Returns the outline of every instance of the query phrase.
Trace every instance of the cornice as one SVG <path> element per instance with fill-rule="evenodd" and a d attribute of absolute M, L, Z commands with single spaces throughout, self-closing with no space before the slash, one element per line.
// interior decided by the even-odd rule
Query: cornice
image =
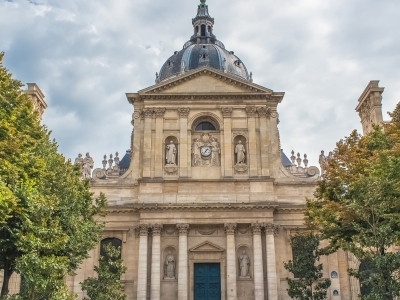
<path fill-rule="evenodd" d="M 232 210 L 261 210 L 268 211 L 277 209 L 279 205 L 275 202 L 265 202 L 261 203 L 249 203 L 245 204 L 229 203 L 222 203 L 210 204 L 206 203 L 196 204 L 190 204 L 186 203 L 178 204 L 151 204 L 139 203 L 133 205 L 137 211 L 163 211 L 167 210 L 172 211 L 201 211 Z"/>
<path fill-rule="evenodd" d="M 262 92 L 271 94 L 274 91 L 261 86 L 222 71 L 214 69 L 208 66 L 205 66 L 176 76 L 149 87 L 138 92 L 140 94 L 156 93 L 162 91 L 179 84 L 193 79 L 199 76 L 203 75 L 207 75 L 215 77 L 224 81 L 229 84 L 235 85 L 242 88 L 252 92 Z"/>

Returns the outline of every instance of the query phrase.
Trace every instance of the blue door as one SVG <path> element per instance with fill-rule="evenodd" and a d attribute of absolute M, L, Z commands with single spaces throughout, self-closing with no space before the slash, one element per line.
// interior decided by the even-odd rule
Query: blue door
<path fill-rule="evenodd" d="M 194 300 L 221 300 L 221 293 L 220 270 L 220 263 L 199 263 L 194 265 Z"/>

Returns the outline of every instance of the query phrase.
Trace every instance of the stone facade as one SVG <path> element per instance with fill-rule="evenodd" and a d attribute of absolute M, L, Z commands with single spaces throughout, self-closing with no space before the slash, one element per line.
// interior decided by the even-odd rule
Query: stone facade
<path fill-rule="evenodd" d="M 109 206 L 103 238 L 117 238 L 122 244 L 122 258 L 128 270 L 121 279 L 128 300 L 215 300 L 263 300 L 290 299 L 287 293 L 287 279 L 294 276 L 283 268 L 283 263 L 293 258 L 289 240 L 292 233 L 304 229 L 304 209 L 306 197 L 312 197 L 320 172 L 318 168 L 308 165 L 307 154 L 302 157 L 293 151 L 290 160 L 282 153 L 280 145 L 278 106 L 285 94 L 255 84 L 240 60 L 230 51 L 230 61 L 225 59 L 219 68 L 213 67 L 211 54 L 204 50 L 199 59 L 202 63 L 195 67 L 185 62 L 185 56 L 169 59 L 156 79 L 156 84 L 136 93 L 127 93 L 127 101 L 133 106 L 131 148 L 122 160 L 116 155 L 104 156 L 103 167 L 92 172 L 92 191 L 96 196 L 101 192 L 105 193 Z M 358 268 L 359 263 L 353 255 L 341 250 L 322 259 L 324 278 L 331 278 L 332 285 L 328 292 L 328 299 L 357 299 L 360 289 L 358 280 L 348 277 L 347 268 Z M 379 88 L 377 80 L 371 82 L 360 98 L 357 110 L 360 114 L 364 132 L 368 132 L 372 123 L 381 123 L 381 95 L 384 88 Z M 212 33 L 213 20 L 209 15 L 203 0 L 193 24 L 195 34 L 185 46 L 212 44 L 225 49 Z M 86 278 L 95 276 L 93 269 L 99 259 L 100 249 L 99 244 L 72 277 L 65 278 L 69 288 L 81 299 L 85 296 L 78 284 Z M 81 165 L 83 178 L 90 176 L 93 160 L 87 152 L 85 159 L 80 155 L 75 162 Z M 43 96 L 38 88 L 30 86 L 35 103 L 44 108 Z M 177 73 L 173 73 L 172 65 L 178 63 L 182 61 Z M 197 26 L 207 25 L 204 38 Z M 241 73 L 231 71 L 240 65 Z M 204 283 L 209 294 L 202 294 Z M 325 155 L 321 152 L 320 161 L 324 161 Z M 201 276 L 205 269 L 207 276 Z"/>

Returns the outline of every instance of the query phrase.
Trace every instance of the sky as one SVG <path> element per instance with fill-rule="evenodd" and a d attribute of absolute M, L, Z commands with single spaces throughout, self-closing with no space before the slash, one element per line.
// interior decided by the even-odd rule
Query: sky
<path fill-rule="evenodd" d="M 198 0 L 171 0 L 167 1 L 133 0 L 94 1 L 90 0 L 0 0 L 0 50 L 5 52 L 4 64 L 22 83 L 35 82 L 45 94 L 48 107 L 43 116 L 43 121 L 59 144 L 59 151 L 73 160 L 81 153 L 89 152 L 94 159 L 96 167 L 100 167 L 103 155 L 118 152 L 121 158 L 130 145 L 132 107 L 124 95 L 154 85 L 155 73 L 159 71 L 163 63 L 189 39 L 193 32 L 191 20 L 197 13 Z M 278 108 L 280 122 L 279 126 L 282 148 L 289 157 L 291 150 L 307 155 L 311 165 L 318 165 L 318 156 L 321 150 L 331 151 L 338 140 L 350 134 L 353 129 L 361 130 L 359 115 L 354 111 L 359 97 L 370 80 L 380 80 L 380 86 L 385 87 L 383 95 L 383 118 L 388 119 L 387 111 L 392 111 L 400 98 L 400 0 L 394 0 L 217 0 L 207 0 L 210 14 L 215 20 L 214 33 L 229 51 L 233 51 L 253 73 L 253 82 L 278 92 L 285 92 L 285 96 Z"/>

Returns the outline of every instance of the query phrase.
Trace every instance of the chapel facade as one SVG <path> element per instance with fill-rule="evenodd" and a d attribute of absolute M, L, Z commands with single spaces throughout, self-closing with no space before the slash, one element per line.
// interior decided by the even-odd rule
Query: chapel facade
<path fill-rule="evenodd" d="M 74 275 L 66 278 L 69 289 L 83 299 L 80 282 L 96 275 L 93 269 L 99 258 L 102 244 L 110 242 L 122 249 L 121 257 L 128 271 L 120 278 L 128 300 L 265 300 L 288 299 L 286 277 L 293 278 L 293 274 L 284 269 L 283 263 L 292 259 L 293 255 L 289 241 L 292 234 L 304 228 L 304 210 L 306 197 L 312 197 L 321 172 L 317 167 L 309 166 L 307 156 L 292 151 L 289 159 L 281 150 L 278 126 L 279 120 L 278 107 L 285 95 L 256 84 L 243 62 L 214 35 L 214 19 L 210 17 L 206 0 L 202 0 L 192 21 L 193 34 L 181 51 L 176 51 L 165 63 L 156 75 L 155 85 L 126 95 L 133 112 L 131 146 L 122 159 L 117 155 L 104 156 L 103 167 L 90 172 L 94 162 L 90 155 L 78 156 L 77 163 L 82 164 L 82 178 L 92 177 L 92 191 L 97 194 L 104 192 L 108 200 L 108 213 L 102 242 L 91 253 Z M 348 276 L 348 268 L 358 268 L 360 264 L 351 253 L 340 250 L 322 259 L 324 278 L 331 278 L 332 284 L 328 291 L 328 300 L 357 299 L 360 289 L 359 281 Z M 369 131 L 370 124 L 382 122 L 381 104 L 383 88 L 379 88 L 377 81 L 371 81 L 360 98 L 358 108 L 365 133 Z M 321 153 L 320 162 L 326 157 Z"/>
<path fill-rule="evenodd" d="M 305 197 L 312 197 L 320 172 L 318 168 L 308 165 L 308 157 L 292 152 L 289 160 L 281 149 L 278 127 L 279 121 L 278 107 L 284 97 L 284 92 L 277 92 L 254 83 L 251 74 L 237 55 L 227 49 L 214 35 L 214 19 L 210 16 L 207 4 L 202 0 L 192 21 L 193 34 L 180 51 L 176 51 L 165 63 L 156 75 L 155 85 L 126 95 L 133 112 L 131 148 L 120 162 L 118 155 L 103 158 L 103 167 L 93 171 L 92 191 L 97 194 L 101 192 L 105 193 L 109 203 L 103 242 L 110 241 L 122 247 L 122 257 L 128 269 L 122 280 L 128 299 L 143 300 L 262 300 L 288 299 L 286 278 L 294 275 L 284 269 L 283 263 L 292 259 L 293 255 L 289 241 L 290 235 L 304 227 Z M 324 277 L 332 280 L 327 299 L 356 299 L 360 291 L 359 283 L 346 272 L 349 267 L 357 267 L 357 260 L 344 250 L 322 258 Z M 82 298 L 79 282 L 94 275 L 93 268 L 100 255 L 100 244 L 73 277 L 68 278 L 69 287 Z"/>

